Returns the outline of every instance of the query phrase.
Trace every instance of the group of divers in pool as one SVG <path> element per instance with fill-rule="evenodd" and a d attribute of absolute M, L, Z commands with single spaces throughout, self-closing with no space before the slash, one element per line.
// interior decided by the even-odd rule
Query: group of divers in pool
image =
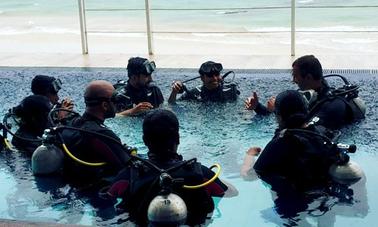
<path fill-rule="evenodd" d="M 31 89 L 34 94 L 25 98 L 5 116 L 2 126 L 3 130 L 4 149 L 13 147 L 6 139 L 7 133 L 12 133 L 12 145 L 32 158 L 32 173 L 40 175 L 60 174 L 74 186 L 98 191 L 101 198 L 114 201 L 120 197 L 123 201 L 117 204 L 116 209 L 127 211 L 135 222 L 141 225 L 149 224 L 186 224 L 191 225 L 203 223 L 209 213 L 215 209 L 212 197 L 235 196 L 239 193 L 234 186 L 219 178 L 219 164 L 208 168 L 202 165 L 194 159 L 185 160 L 176 152 L 180 143 L 179 122 L 175 114 L 168 110 L 159 108 L 164 101 L 163 95 L 158 87 L 152 83 L 151 73 L 156 69 L 155 62 L 139 57 L 129 58 L 127 67 L 128 81 L 119 81 L 115 84 L 102 80 L 91 81 L 84 91 L 85 111 L 81 116 L 73 110 L 74 103 L 69 99 L 64 99 L 60 104 L 58 94 L 62 84 L 60 80 L 50 76 L 38 75 L 32 80 Z M 322 66 L 317 58 L 312 55 L 299 57 L 292 65 L 292 81 L 298 85 L 299 90 L 286 90 L 269 99 L 266 106 L 261 103 L 256 92 L 245 100 L 245 108 L 259 115 L 275 114 L 278 124 L 277 129 L 272 139 L 264 148 L 253 147 L 248 150 L 241 169 L 241 176 L 246 179 L 259 178 L 271 185 L 272 189 L 281 194 L 300 194 L 314 189 L 325 188 L 332 182 L 351 183 L 358 181 L 362 176 L 362 172 L 354 162 L 350 162 L 347 152 L 355 152 L 355 145 L 348 146 L 335 143 L 338 136 L 337 130 L 345 125 L 364 118 L 365 108 L 363 101 L 358 96 L 358 86 L 349 83 L 345 77 L 338 75 L 323 76 Z M 203 102 L 235 102 L 240 94 L 236 83 L 224 81 L 228 73 L 222 76 L 223 64 L 207 61 L 199 69 L 199 77 L 202 81 L 202 85 L 190 90 L 185 85 L 186 81 L 173 81 L 168 103 L 173 104 L 177 101 L 196 100 Z M 122 143 L 119 137 L 110 129 L 104 125 L 104 119 L 122 116 L 143 115 L 143 140 L 148 149 L 148 158 L 144 158 L 137 154 L 135 149 Z M 330 87 L 327 82 L 327 78 L 333 76 L 340 77 L 344 84 L 338 88 Z M 8 121 L 12 117 L 20 127 L 13 134 Z M 212 167 L 217 167 L 217 172 L 212 171 Z"/>

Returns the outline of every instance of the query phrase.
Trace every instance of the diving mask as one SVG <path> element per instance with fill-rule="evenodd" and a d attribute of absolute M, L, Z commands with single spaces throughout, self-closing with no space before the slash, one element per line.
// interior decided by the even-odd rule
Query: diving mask
<path fill-rule="evenodd" d="M 115 90 L 112 95 L 111 97 L 85 97 L 85 101 L 86 105 L 91 106 L 99 105 L 102 102 L 106 102 L 121 103 L 127 102 L 131 99 L 129 97 Z"/>
<path fill-rule="evenodd" d="M 51 85 L 52 87 L 52 89 L 54 93 L 58 93 L 59 91 L 62 87 L 62 83 L 60 79 L 54 79 L 56 80 L 52 81 Z"/>
<path fill-rule="evenodd" d="M 209 61 L 202 64 L 199 70 L 199 72 L 201 75 L 205 75 L 210 77 L 214 75 L 215 74 L 220 74 L 220 73 L 223 69 L 223 67 L 221 63 L 217 63 L 210 61 Z"/>
<path fill-rule="evenodd" d="M 144 69 L 143 71 L 145 71 L 144 74 L 148 75 L 152 74 L 152 72 L 156 69 L 156 65 L 154 61 L 151 61 L 151 62 L 148 60 L 147 60 L 143 63 Z"/>
<path fill-rule="evenodd" d="M 300 90 L 298 91 L 304 98 L 307 103 L 308 107 L 309 106 L 316 102 L 317 100 L 317 92 L 315 90 L 309 89 L 311 90 L 306 90 L 302 91 Z"/>

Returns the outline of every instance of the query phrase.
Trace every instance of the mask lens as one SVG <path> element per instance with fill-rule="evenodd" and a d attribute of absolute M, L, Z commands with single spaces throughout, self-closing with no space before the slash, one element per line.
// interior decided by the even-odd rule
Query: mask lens
<path fill-rule="evenodd" d="M 149 62 L 147 59 L 144 63 L 145 70 L 147 75 L 153 74 L 152 73 L 156 68 L 155 62 L 153 61 Z"/>
<path fill-rule="evenodd" d="M 223 68 L 222 64 L 218 63 L 211 63 L 207 64 L 204 64 L 201 68 L 202 73 L 210 77 L 212 77 L 215 73 L 215 75 L 219 75 Z"/>
<path fill-rule="evenodd" d="M 55 93 L 58 93 L 59 91 L 62 87 L 62 83 L 60 79 L 57 79 L 53 81 L 52 84 L 53 89 Z"/>
<path fill-rule="evenodd" d="M 219 72 L 220 73 L 223 69 L 223 68 L 222 64 L 218 63 L 215 63 L 213 66 L 213 70 Z"/>

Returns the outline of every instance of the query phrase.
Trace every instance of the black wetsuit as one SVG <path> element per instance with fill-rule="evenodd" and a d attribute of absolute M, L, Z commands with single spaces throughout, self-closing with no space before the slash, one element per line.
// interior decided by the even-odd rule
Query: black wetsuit
<path fill-rule="evenodd" d="M 117 175 L 118 171 L 127 165 L 130 159 L 129 155 L 125 150 L 121 144 L 120 138 L 112 131 L 105 126 L 103 121 L 88 113 L 83 113 L 85 114 L 81 117 L 76 118 L 70 122 L 69 126 L 75 127 L 97 133 L 112 138 L 110 139 L 95 135 L 72 130 L 64 130 L 62 133 L 64 140 L 72 154 L 83 161 L 94 163 L 102 162 L 106 162 L 106 165 L 98 167 L 89 166 L 79 163 L 71 158 L 66 156 L 66 160 L 64 166 L 64 173 L 70 178 L 77 179 L 81 181 L 94 181 L 104 177 Z"/>
<path fill-rule="evenodd" d="M 317 123 L 331 129 L 338 129 L 353 121 L 352 111 L 347 102 L 344 98 L 335 96 L 334 98 L 330 96 L 331 89 L 325 81 L 322 85 L 321 89 L 317 90 L 318 97 L 316 102 L 310 103 L 309 108 L 310 112 L 309 113 L 309 118 L 319 117 L 319 122 Z"/>
<path fill-rule="evenodd" d="M 150 202 L 160 191 L 159 180 L 160 173 L 148 166 L 128 168 L 120 173 L 112 187 L 109 189 L 108 194 L 115 198 L 123 198 L 123 202 L 119 205 L 129 212 L 132 219 L 139 224 L 144 225 L 147 219 L 147 209 Z M 204 223 L 208 213 L 212 212 L 214 208 L 214 204 L 211 196 L 215 196 L 219 197 L 223 196 L 228 187 L 217 178 L 214 182 L 200 189 L 184 189 L 181 184 L 172 187 L 172 192 L 180 196 L 186 203 L 188 210 L 188 216 L 186 224 L 191 225 Z M 214 172 L 197 162 L 182 167 L 169 173 L 174 178 L 182 178 L 185 185 L 197 185 L 206 181 L 214 176 Z M 158 158 L 151 158 L 148 160 L 160 168 L 167 169 L 170 167 L 175 166 L 182 162 L 179 157 L 168 161 L 163 161 Z"/>
<path fill-rule="evenodd" d="M 325 80 L 320 90 L 316 90 L 318 96 L 316 101 L 309 104 L 309 112 L 308 119 L 310 120 L 315 117 L 319 117 L 319 121 L 316 123 L 330 129 L 338 129 L 353 121 L 353 115 L 352 111 L 347 102 L 344 98 L 330 95 L 331 89 L 328 85 Z M 265 106 L 260 103 L 259 102 L 255 110 L 256 113 L 262 115 L 267 115 L 271 113 Z"/>
<path fill-rule="evenodd" d="M 325 145 L 324 140 L 309 133 L 300 133 L 286 132 L 283 134 L 278 129 L 273 139 L 269 142 L 261 153 L 254 166 L 254 169 L 261 179 L 271 184 L 273 190 L 278 191 L 303 191 L 324 186 L 329 180 L 328 169 L 335 161 L 330 145 Z M 309 126 L 303 129 L 310 132 L 322 133 L 316 126 Z"/>
<path fill-rule="evenodd" d="M 178 99 L 181 100 L 192 100 L 216 102 L 220 102 L 235 101 L 240 93 L 238 89 L 236 84 L 228 84 L 226 85 L 222 85 L 217 88 L 213 90 L 209 90 L 204 86 L 200 86 L 187 91 Z"/>
<path fill-rule="evenodd" d="M 19 150 L 26 153 L 27 155 L 32 156 L 32 155 L 36 148 L 42 144 L 42 138 L 41 140 L 42 132 L 34 132 L 30 130 L 23 126 L 19 126 L 21 127 L 16 131 L 15 135 L 17 135 L 12 138 L 12 144 Z M 28 140 L 21 139 L 24 138 Z"/>
<path fill-rule="evenodd" d="M 156 85 L 151 84 L 147 87 L 142 89 L 139 89 L 135 88 L 129 83 L 121 85 L 119 84 L 114 85 L 114 87 L 127 97 L 129 98 L 129 100 L 122 103 L 116 103 L 117 108 L 117 112 L 120 112 L 129 109 L 133 108 L 133 104 L 138 104 L 142 102 L 148 102 L 152 104 L 154 108 L 158 107 L 164 102 L 164 98 L 161 91 Z"/>

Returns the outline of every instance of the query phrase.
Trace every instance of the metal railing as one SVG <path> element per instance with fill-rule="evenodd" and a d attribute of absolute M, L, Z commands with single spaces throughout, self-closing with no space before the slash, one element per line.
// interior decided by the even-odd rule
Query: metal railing
<path fill-rule="evenodd" d="M 208 8 L 157 8 L 151 9 L 149 0 L 145 0 L 145 8 L 113 8 L 95 9 L 91 8 L 87 9 L 85 7 L 85 0 L 78 0 L 79 6 L 79 13 L 81 33 L 82 49 L 82 54 L 88 54 L 88 33 L 147 33 L 148 54 L 152 55 L 154 54 L 153 47 L 153 33 L 160 34 L 168 33 L 173 34 L 195 33 L 218 34 L 242 34 L 265 33 L 281 33 L 286 31 L 152 31 L 151 22 L 151 11 L 212 11 L 235 10 L 271 10 L 290 9 L 291 14 L 290 23 L 291 21 L 290 27 L 291 39 L 290 43 L 291 49 L 291 56 L 295 56 L 296 46 L 296 32 L 331 32 L 329 31 L 296 31 L 296 9 L 326 9 L 339 8 L 343 9 L 350 8 L 378 8 L 378 5 L 358 5 L 342 6 L 338 5 L 324 6 L 296 6 L 296 0 L 291 0 L 291 5 L 289 6 L 252 7 L 248 7 Z M 86 11 L 96 12 L 111 11 L 145 11 L 146 21 L 146 31 L 95 31 L 97 30 L 88 31 L 86 23 Z M 331 31 L 334 32 L 378 32 L 378 31 L 355 30 L 353 31 Z"/>

